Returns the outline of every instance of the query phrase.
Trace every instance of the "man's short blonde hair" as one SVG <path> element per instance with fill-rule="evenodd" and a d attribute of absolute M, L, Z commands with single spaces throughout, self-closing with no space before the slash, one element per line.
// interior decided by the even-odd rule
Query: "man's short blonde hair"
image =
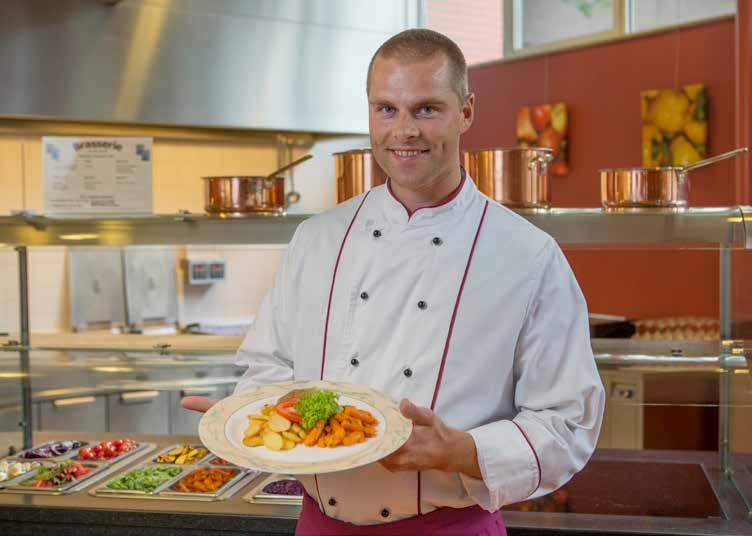
<path fill-rule="evenodd" d="M 367 93 L 370 94 L 370 78 L 376 57 L 389 58 L 395 58 L 406 61 L 417 61 L 429 58 L 439 53 L 443 54 L 448 60 L 451 73 L 451 84 L 462 106 L 468 95 L 467 65 L 463 53 L 456 43 L 441 33 L 427 29 L 411 29 L 402 32 L 392 37 L 382 44 L 373 56 L 368 67 L 367 82 Z"/>

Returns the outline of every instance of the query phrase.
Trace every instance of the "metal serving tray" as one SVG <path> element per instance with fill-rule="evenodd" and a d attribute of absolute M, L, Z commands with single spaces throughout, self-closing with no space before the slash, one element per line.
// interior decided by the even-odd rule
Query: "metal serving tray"
<path fill-rule="evenodd" d="M 54 461 L 59 462 L 67 460 L 76 455 L 79 449 L 84 446 L 88 446 L 92 444 L 92 442 L 88 440 L 82 440 L 78 439 L 74 440 L 68 439 L 62 439 L 58 440 L 46 441 L 38 445 L 36 445 L 28 449 L 24 449 L 12 457 L 27 461 L 36 461 L 40 462 L 47 461 Z M 66 453 L 58 456 L 53 456 L 45 458 L 25 458 L 24 454 L 33 450 L 49 445 L 62 442 L 64 441 L 78 441 L 82 443 L 81 447 L 72 449 Z"/>
<path fill-rule="evenodd" d="M 90 491 L 96 495 L 125 497 L 132 498 L 142 498 L 158 494 L 162 489 L 175 482 L 187 474 L 193 466 L 187 465 L 161 464 L 154 464 L 151 460 L 147 460 L 117 475 L 111 475 L 114 477 L 109 479 L 101 485 Z M 180 470 L 175 476 L 169 478 L 159 485 L 153 491 L 112 489 L 108 487 L 109 482 L 120 476 L 124 475 L 130 472 L 142 469 L 147 467 L 156 467 L 165 468 L 174 467 Z"/>
<path fill-rule="evenodd" d="M 19 482 L 28 478 L 28 477 L 36 472 L 37 468 L 33 468 L 26 472 L 9 479 L 0 482 L 0 489 L 6 488 L 11 486 Z M 13 462 L 24 463 L 37 463 L 41 464 L 42 460 L 37 459 L 31 460 L 22 459 L 14 457 L 6 457 L 8 458 L 3 458 L 0 462 L 3 461 L 11 463 Z"/>
<path fill-rule="evenodd" d="M 260 479 L 256 485 L 252 488 L 250 492 L 243 496 L 244 501 L 254 504 L 298 505 L 302 505 L 303 497 L 299 495 L 284 495 L 264 493 L 263 488 L 270 483 L 280 480 L 297 480 L 293 477 L 288 475 L 276 474 L 268 474 L 266 478 Z"/>
<path fill-rule="evenodd" d="M 57 495 L 71 492 L 73 488 L 81 488 L 85 484 L 87 485 L 96 480 L 107 472 L 108 466 L 102 463 L 92 462 L 78 462 L 87 467 L 94 469 L 79 479 L 54 487 L 32 487 L 23 483 L 34 481 L 40 468 L 34 470 L 26 473 L 25 478 L 19 480 L 12 485 L 5 488 L 7 492 Z M 61 460 L 63 461 L 47 462 L 43 464 L 46 468 L 71 460 Z"/>
<path fill-rule="evenodd" d="M 107 484 L 111 479 L 90 490 L 89 495 L 96 496 L 114 498 L 200 501 L 222 501 L 230 498 L 252 480 L 261 473 L 257 471 L 249 471 L 243 468 L 232 465 L 214 465 L 210 462 L 217 458 L 211 454 L 202 458 L 200 463 L 179 465 L 175 464 L 154 463 L 155 456 L 128 469 L 128 471 L 140 469 L 147 466 L 162 467 L 176 467 L 182 471 L 175 476 L 167 480 L 151 492 L 131 490 L 120 490 L 108 488 Z M 208 493 L 191 493 L 181 492 L 171 489 L 178 481 L 199 468 L 224 468 L 237 471 L 236 475 L 223 486 L 214 492 Z"/>
<path fill-rule="evenodd" d="M 43 459 L 24 460 L 16 457 L 6 458 L 22 461 L 38 461 L 44 466 L 50 466 L 69 461 L 76 461 L 86 466 L 96 467 L 96 469 L 78 480 L 73 481 L 57 487 L 39 488 L 23 485 L 22 483 L 28 480 L 33 480 L 39 468 L 34 469 L 15 478 L 11 481 L 0 482 L 0 490 L 9 493 L 55 495 L 66 494 L 79 491 L 124 467 L 133 461 L 135 454 L 144 454 L 156 448 L 156 444 L 148 443 L 139 443 L 136 448 L 117 457 L 107 460 L 75 460 L 76 449 L 63 456 Z"/>
<path fill-rule="evenodd" d="M 194 500 L 204 500 L 213 501 L 222 496 L 242 480 L 246 478 L 246 484 L 250 475 L 241 468 L 233 466 L 214 466 L 207 464 L 196 467 L 190 472 L 186 472 L 181 476 L 186 477 L 195 471 L 201 469 L 224 469 L 236 472 L 223 486 L 212 492 L 182 492 L 173 488 L 179 483 L 180 479 L 174 481 L 159 494 L 164 497 L 169 497 Z"/>
<path fill-rule="evenodd" d="M 209 457 L 213 457 L 206 447 L 200 444 L 177 443 L 163 449 L 158 452 L 150 459 L 150 463 L 158 465 L 175 465 L 181 467 L 183 467 L 203 464 Z M 162 455 L 182 446 L 187 446 L 194 449 L 203 449 L 207 451 L 205 455 L 193 462 L 186 464 L 173 464 L 156 461 Z"/>

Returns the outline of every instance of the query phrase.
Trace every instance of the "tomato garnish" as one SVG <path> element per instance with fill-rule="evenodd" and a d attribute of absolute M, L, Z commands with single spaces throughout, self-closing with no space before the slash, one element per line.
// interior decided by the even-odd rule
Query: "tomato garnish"
<path fill-rule="evenodd" d="M 295 408 L 298 398 L 292 398 L 283 401 L 278 404 L 274 407 L 278 414 L 284 417 L 292 422 L 299 423 L 302 421 L 302 417 Z"/>

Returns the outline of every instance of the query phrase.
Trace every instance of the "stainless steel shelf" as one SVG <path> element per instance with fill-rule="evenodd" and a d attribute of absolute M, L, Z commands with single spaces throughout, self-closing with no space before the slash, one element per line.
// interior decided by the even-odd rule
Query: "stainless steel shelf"
<path fill-rule="evenodd" d="M 636 211 L 613 212 L 595 208 L 556 208 L 545 211 L 527 210 L 518 210 L 517 213 L 555 238 L 560 244 L 577 245 L 634 245 L 663 245 L 693 248 L 733 247 L 738 248 L 752 247 L 752 238 L 747 238 L 745 222 L 752 222 L 752 207 L 708 207 L 704 208 L 692 208 L 681 211 L 658 209 L 643 209 Z"/>
<path fill-rule="evenodd" d="M 51 217 L 31 215 L 0 216 L 0 243 L 13 246 L 78 245 L 106 245 L 255 244 L 287 244 L 299 224 L 311 215 L 306 214 L 284 215 L 254 215 L 242 218 L 222 218 L 199 214 L 175 214 L 146 216 L 113 215 L 105 217 Z M 637 211 L 609 212 L 596 208 L 556 208 L 548 210 L 516 210 L 518 214 L 550 234 L 562 244 L 630 247 L 639 245 L 678 246 L 685 248 L 752 248 L 752 236 L 748 236 L 746 223 L 752 222 L 752 207 L 710 207 L 688 209 L 681 211 L 650 209 Z"/>
<path fill-rule="evenodd" d="M 223 218 L 200 214 L 174 214 L 172 215 L 132 216 L 122 215 L 102 217 L 55 217 L 20 215 L 0 217 L 0 243 L 10 246 L 95 245 L 117 246 L 134 245 L 169 245 L 192 244 L 198 245 L 239 244 L 286 244 L 291 240 L 296 227 L 310 215 L 291 215 L 261 214 L 240 218 Z"/>

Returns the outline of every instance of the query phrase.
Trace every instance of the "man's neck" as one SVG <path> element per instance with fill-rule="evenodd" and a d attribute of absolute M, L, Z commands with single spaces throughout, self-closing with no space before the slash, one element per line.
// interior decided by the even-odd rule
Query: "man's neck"
<path fill-rule="evenodd" d="M 458 165 L 451 173 L 444 177 L 437 180 L 425 188 L 416 190 L 403 187 L 393 180 L 388 181 L 392 193 L 405 208 L 410 216 L 419 208 L 424 208 L 438 206 L 448 201 L 456 195 L 463 181 L 464 174 Z"/>

